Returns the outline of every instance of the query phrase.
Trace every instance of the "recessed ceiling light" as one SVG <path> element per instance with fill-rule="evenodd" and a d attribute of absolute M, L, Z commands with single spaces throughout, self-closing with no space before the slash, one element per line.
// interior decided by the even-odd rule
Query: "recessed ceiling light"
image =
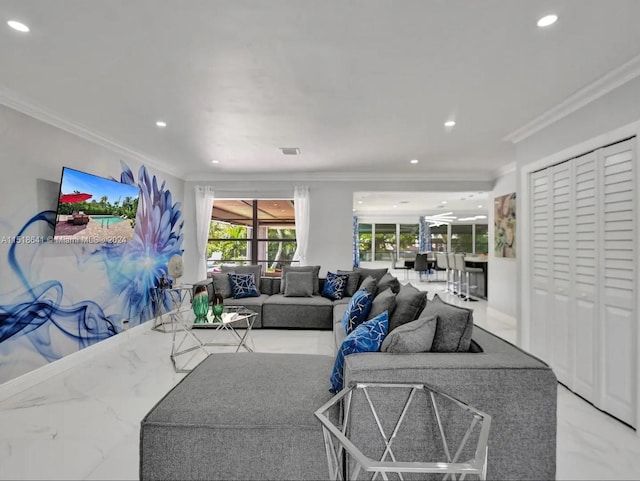
<path fill-rule="evenodd" d="M 397 208 L 397 205 L 393 205 L 393 208 Z"/>
<path fill-rule="evenodd" d="M 211 160 L 211 163 L 214 164 L 218 164 L 219 162 L 219 160 Z"/>
<path fill-rule="evenodd" d="M 30 30 L 28 26 L 20 22 L 13 20 L 9 20 L 7 23 L 11 28 L 17 31 L 25 33 L 29 32 Z"/>
<path fill-rule="evenodd" d="M 363 202 L 364 201 L 360 200 L 359 199 L 358 204 L 363 204 Z"/>
<path fill-rule="evenodd" d="M 477 208 L 483 208 L 483 205 L 477 205 Z"/>
<path fill-rule="evenodd" d="M 447 205 L 447 201 L 441 201 L 441 204 L 445 205 L 446 203 Z"/>
<path fill-rule="evenodd" d="M 555 15 L 551 14 L 543 17 L 538 20 L 537 25 L 539 27 L 545 27 L 549 26 L 553 24 L 557 21 L 558 17 Z"/>
<path fill-rule="evenodd" d="M 353 207 L 352 212 L 355 212 L 357 210 L 354 208 Z"/>
<path fill-rule="evenodd" d="M 456 122 L 452 120 L 448 120 L 450 121 L 446 121 L 444 124 L 445 127 L 452 127 L 456 125 Z"/>
<path fill-rule="evenodd" d="M 412 164 L 416 164 L 419 163 L 419 160 L 415 159 L 414 159 L 410 160 L 411 165 Z"/>
<path fill-rule="evenodd" d="M 167 126 L 166 122 L 160 120 L 156 122 L 156 126 L 161 127 L 165 127 Z"/>

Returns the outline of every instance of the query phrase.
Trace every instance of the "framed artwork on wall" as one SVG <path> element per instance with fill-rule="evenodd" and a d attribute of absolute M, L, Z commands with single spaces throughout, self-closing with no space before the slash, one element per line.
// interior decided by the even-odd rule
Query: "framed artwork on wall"
<path fill-rule="evenodd" d="M 495 242 L 494 253 L 496 257 L 516 258 L 516 193 L 512 193 L 494 198 L 495 213 L 494 217 L 495 231 Z"/>

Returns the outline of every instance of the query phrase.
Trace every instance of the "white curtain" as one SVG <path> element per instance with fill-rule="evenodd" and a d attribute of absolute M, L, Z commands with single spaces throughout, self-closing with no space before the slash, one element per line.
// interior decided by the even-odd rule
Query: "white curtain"
<path fill-rule="evenodd" d="M 195 186 L 196 238 L 198 251 L 197 280 L 202 280 L 206 278 L 206 249 L 208 241 L 208 237 L 214 199 L 214 190 L 212 186 Z"/>
<path fill-rule="evenodd" d="M 297 247 L 293 257 L 293 261 L 298 261 L 298 265 L 303 266 L 307 265 L 307 252 L 309 240 L 310 215 L 309 186 L 296 186 L 294 192 L 294 199 L 295 221 Z"/>

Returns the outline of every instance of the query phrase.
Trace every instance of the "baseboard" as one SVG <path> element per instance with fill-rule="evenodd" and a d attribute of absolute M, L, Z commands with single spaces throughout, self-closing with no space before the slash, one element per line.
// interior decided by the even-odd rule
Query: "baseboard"
<path fill-rule="evenodd" d="M 486 312 L 487 317 L 491 317 L 499 321 L 513 325 L 515 329 L 517 324 L 517 320 L 516 318 L 496 309 L 491 307 L 487 305 Z"/>
<path fill-rule="evenodd" d="M 93 345 L 76 352 L 70 354 L 56 361 L 50 363 L 21 375 L 4 383 L 0 384 L 0 401 L 5 400 L 30 388 L 52 377 L 84 363 L 91 358 L 110 349 L 128 342 L 132 339 L 150 330 L 152 325 L 152 320 L 140 325 L 129 329 Z"/>

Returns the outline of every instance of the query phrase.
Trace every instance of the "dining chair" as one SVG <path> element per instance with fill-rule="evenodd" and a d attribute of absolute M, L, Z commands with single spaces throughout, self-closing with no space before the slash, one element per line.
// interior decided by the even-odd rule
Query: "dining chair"
<path fill-rule="evenodd" d="M 416 256 L 414 266 L 414 270 L 418 272 L 419 277 L 419 281 L 422 281 L 422 274 L 428 270 L 428 262 L 426 253 L 417 253 Z"/>
<path fill-rule="evenodd" d="M 408 278 L 408 273 L 410 269 L 408 266 L 404 265 L 404 260 L 398 260 L 397 256 L 398 255 L 394 252 L 391 253 L 392 260 L 392 264 L 391 269 L 394 270 L 403 270 L 404 272 L 404 277 L 406 281 Z"/>

